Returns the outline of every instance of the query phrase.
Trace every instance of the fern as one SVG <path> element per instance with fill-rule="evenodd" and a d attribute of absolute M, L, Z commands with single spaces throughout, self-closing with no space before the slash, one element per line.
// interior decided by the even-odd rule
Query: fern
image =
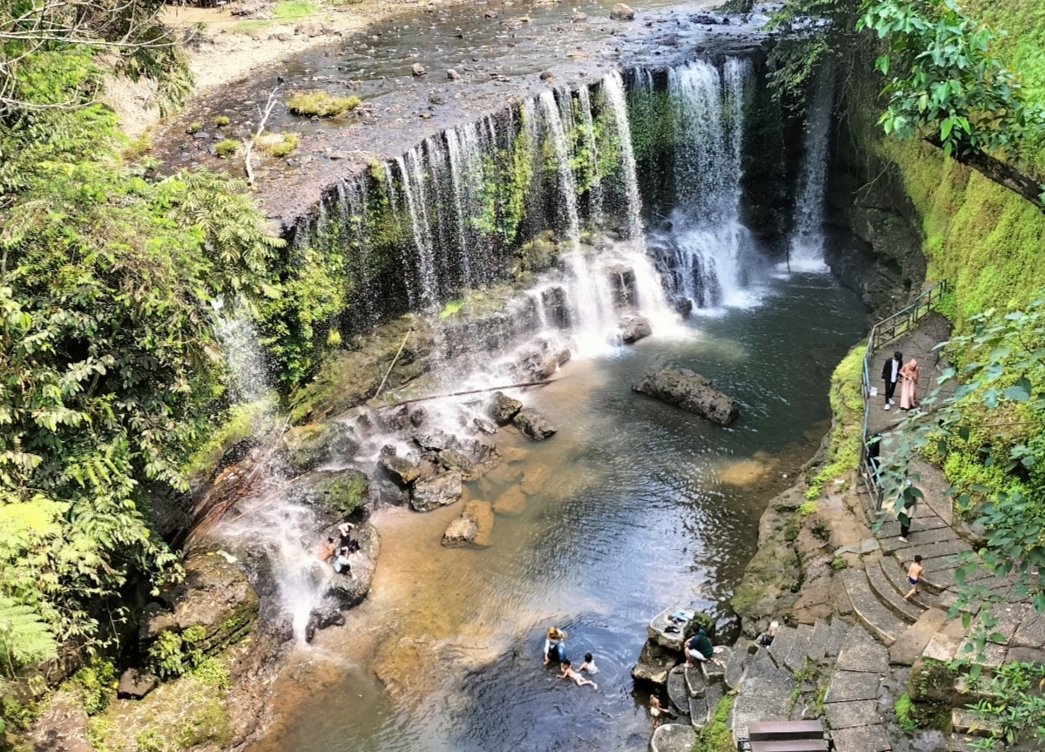
<path fill-rule="evenodd" d="M 57 657 L 57 649 L 55 637 L 47 624 L 43 622 L 32 607 L 18 603 L 12 599 L 0 596 L 0 665 L 9 674 L 13 673 L 15 667 L 20 664 L 45 660 Z"/>

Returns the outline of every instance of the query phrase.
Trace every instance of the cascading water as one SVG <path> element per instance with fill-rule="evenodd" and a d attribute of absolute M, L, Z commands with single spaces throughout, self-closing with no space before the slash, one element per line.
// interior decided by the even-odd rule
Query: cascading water
<path fill-rule="evenodd" d="M 677 291 L 690 299 L 697 308 L 710 308 L 743 302 L 744 258 L 751 245 L 750 233 L 740 220 L 741 149 L 743 136 L 743 96 L 752 69 L 748 60 L 728 58 L 721 73 L 715 66 L 699 60 L 668 70 L 668 92 L 674 107 L 676 142 L 675 182 L 677 205 L 671 214 L 672 226 L 670 237 L 660 239 L 673 250 Z"/>
<path fill-rule="evenodd" d="M 603 92 L 612 110 L 620 144 L 624 174 L 627 205 L 627 221 L 628 237 L 635 239 L 643 239 L 642 207 L 638 184 L 636 163 L 632 143 L 623 82 L 619 72 L 613 71 L 602 80 Z"/>
<path fill-rule="evenodd" d="M 808 110 L 805 139 L 805 160 L 800 178 L 796 204 L 795 226 L 789 245 L 789 269 L 803 271 L 826 271 L 823 257 L 824 245 L 823 219 L 829 137 L 835 85 L 835 72 L 833 66 L 824 66 L 818 77 L 816 95 Z"/>
<path fill-rule="evenodd" d="M 414 242 L 417 252 L 417 269 L 420 285 L 420 298 L 418 307 L 422 310 L 429 311 L 436 307 L 438 300 L 431 227 L 429 223 L 428 204 L 425 195 L 425 180 L 418 148 L 410 148 L 405 159 L 401 157 L 396 159 L 402 178 L 402 187 L 411 224 Z"/>

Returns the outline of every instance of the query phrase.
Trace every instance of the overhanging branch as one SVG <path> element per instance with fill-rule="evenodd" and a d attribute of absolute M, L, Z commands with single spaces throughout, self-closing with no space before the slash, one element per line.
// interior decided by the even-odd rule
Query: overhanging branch
<path fill-rule="evenodd" d="M 992 181 L 1016 193 L 1030 202 L 1040 211 L 1045 212 L 1045 204 L 1040 197 L 1044 187 L 1035 179 L 1021 172 L 1009 164 L 976 149 L 962 155 L 952 154 L 952 159 L 979 172 Z M 937 148 L 942 148 L 942 142 L 938 134 L 923 139 Z"/>

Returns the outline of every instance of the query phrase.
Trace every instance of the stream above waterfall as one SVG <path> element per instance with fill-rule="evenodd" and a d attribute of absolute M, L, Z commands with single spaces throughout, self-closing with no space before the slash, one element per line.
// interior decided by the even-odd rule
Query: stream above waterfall
<path fill-rule="evenodd" d="M 347 615 L 347 626 L 321 633 L 311 648 L 298 648 L 277 688 L 277 706 L 290 709 L 284 724 L 253 752 L 307 749 L 344 750 L 646 749 L 648 725 L 641 689 L 634 695 L 629 672 L 645 639 L 645 625 L 655 612 L 676 603 L 709 610 L 728 636 L 732 623 L 727 603 L 754 549 L 760 516 L 769 497 L 791 483 L 798 466 L 811 456 L 831 417 L 825 394 L 832 369 L 864 329 L 862 304 L 828 275 L 770 272 L 749 287 L 748 304 L 694 317 L 671 336 L 654 336 L 631 347 L 568 363 L 549 386 L 517 395 L 554 419 L 560 433 L 538 445 L 503 430 L 496 441 L 528 450 L 519 470 L 543 464 L 551 475 L 518 517 L 497 517 L 490 549 L 444 549 L 439 542 L 458 505 L 422 515 L 400 508 L 380 510 L 372 519 L 383 536 L 383 553 L 370 597 Z M 646 372 L 665 366 L 693 367 L 738 401 L 742 418 L 725 429 L 629 390 Z M 587 650 L 597 655 L 599 691 L 561 681 L 540 659 L 544 629 L 553 623 L 569 631 L 568 656 L 579 660 Z M 501 490 L 475 482 L 470 497 L 488 498 Z"/>

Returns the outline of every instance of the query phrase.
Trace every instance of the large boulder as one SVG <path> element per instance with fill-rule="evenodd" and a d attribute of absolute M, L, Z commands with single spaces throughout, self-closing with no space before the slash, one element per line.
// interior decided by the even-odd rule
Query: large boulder
<path fill-rule="evenodd" d="M 369 479 L 362 471 L 350 468 L 335 471 L 315 470 L 298 477 L 292 487 L 295 498 L 337 519 L 344 519 L 365 504 L 369 499 Z"/>
<path fill-rule="evenodd" d="M 633 20 L 635 16 L 635 11 L 627 5 L 622 3 L 617 3 L 612 7 L 610 14 L 610 19 L 619 21 L 628 20 Z"/>
<path fill-rule="evenodd" d="M 488 408 L 488 415 L 497 425 L 502 426 L 507 425 L 512 422 L 515 417 L 523 407 L 522 402 L 506 395 L 502 392 L 498 391 L 492 395 L 492 401 Z"/>
<path fill-rule="evenodd" d="M 620 320 L 619 329 L 621 340 L 624 344 L 631 344 L 652 334 L 652 329 L 649 320 L 643 317 L 626 317 Z"/>
<path fill-rule="evenodd" d="M 534 441 L 542 441 L 554 435 L 556 430 L 547 418 L 537 411 L 531 408 L 524 408 L 515 415 L 513 422 L 523 435 Z"/>
<path fill-rule="evenodd" d="M 660 685 L 665 685 L 670 671 L 680 660 L 679 653 L 661 646 L 651 640 L 647 640 L 635 665 L 632 669 L 631 674 L 634 679 Z"/>
<path fill-rule="evenodd" d="M 650 743 L 651 752 L 690 752 L 696 743 L 696 730 L 689 724 L 672 723 L 660 725 L 656 728 Z"/>
<path fill-rule="evenodd" d="M 443 536 L 442 545 L 447 546 L 473 545 L 479 547 L 486 547 L 490 545 L 494 516 L 492 505 L 488 502 L 479 500 L 470 500 L 466 504 L 461 516 L 452 521 Z"/>
<path fill-rule="evenodd" d="M 381 457 L 379 464 L 388 476 L 396 483 L 402 487 L 408 486 L 418 479 L 422 473 L 420 464 L 410 459 L 392 454 L 386 454 Z"/>
<path fill-rule="evenodd" d="M 351 537 L 358 542 L 360 548 L 349 556 L 350 575 L 333 573 L 328 586 L 327 594 L 342 609 L 352 608 L 362 602 L 366 597 L 371 587 L 380 551 L 380 541 L 377 529 L 369 522 L 362 522 L 351 531 Z"/>
<path fill-rule="evenodd" d="M 449 471 L 430 478 L 424 478 L 416 482 L 411 492 L 411 505 L 416 511 L 427 512 L 439 507 L 455 503 L 462 495 L 462 475 L 456 471 Z"/>
<path fill-rule="evenodd" d="M 686 636 L 691 633 L 691 624 L 696 616 L 694 610 L 676 606 L 672 606 L 657 614 L 649 623 L 647 627 L 647 635 L 648 639 L 669 650 L 681 653 L 683 649 L 683 644 Z"/>
<path fill-rule="evenodd" d="M 453 470 L 460 473 L 464 481 L 471 481 L 477 479 L 480 473 L 477 464 L 461 451 L 451 448 L 441 450 L 438 454 L 438 461 L 441 466 L 448 470 Z"/>
<path fill-rule="evenodd" d="M 688 369 L 664 369 L 648 375 L 641 381 L 631 387 L 634 391 L 650 395 L 688 411 L 698 414 L 715 423 L 722 425 L 728 425 L 735 421 L 738 415 L 738 409 L 734 401 L 727 395 L 714 389 L 710 380 Z"/>
<path fill-rule="evenodd" d="M 147 641 L 165 631 L 174 631 L 182 635 L 192 627 L 193 649 L 202 651 L 206 655 L 214 655 L 248 633 L 258 614 L 259 599 L 245 572 L 224 553 L 207 551 L 190 554 L 184 563 L 185 576 L 182 581 L 163 590 L 159 597 L 159 602 L 147 605 L 139 634 Z"/>
<path fill-rule="evenodd" d="M 305 472 L 331 460 L 335 460 L 350 456 L 355 453 L 358 447 L 358 442 L 350 424 L 338 421 L 332 421 L 293 427 L 284 434 L 282 440 L 282 455 L 285 462 L 294 473 Z"/>

